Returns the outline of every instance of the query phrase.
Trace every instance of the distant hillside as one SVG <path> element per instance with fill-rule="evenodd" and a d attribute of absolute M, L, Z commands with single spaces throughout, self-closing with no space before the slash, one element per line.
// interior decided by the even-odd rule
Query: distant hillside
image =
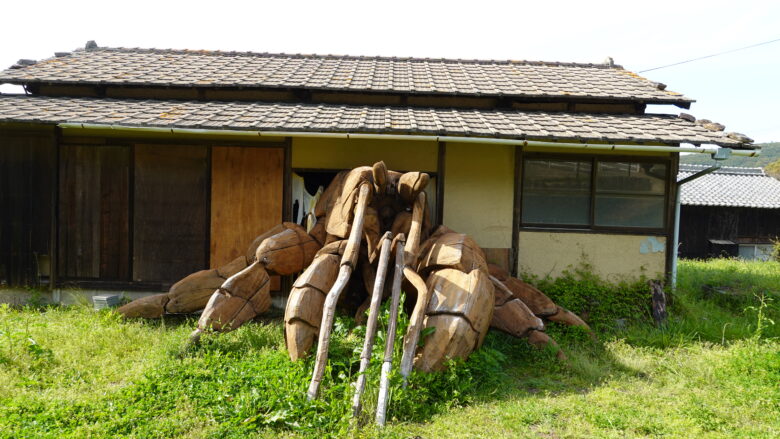
<path fill-rule="evenodd" d="M 759 167 L 764 167 L 773 162 L 780 161 L 780 142 L 774 142 L 772 143 L 756 144 L 762 148 L 761 156 L 755 157 L 739 157 L 735 156 L 723 161 L 718 161 L 721 166 Z M 690 154 L 681 157 L 681 163 L 690 164 L 712 164 L 713 161 L 708 154 Z M 777 166 L 780 172 L 780 163 Z"/>
<path fill-rule="evenodd" d="M 780 160 L 777 160 L 769 164 L 764 167 L 765 172 L 775 178 L 780 180 Z"/>

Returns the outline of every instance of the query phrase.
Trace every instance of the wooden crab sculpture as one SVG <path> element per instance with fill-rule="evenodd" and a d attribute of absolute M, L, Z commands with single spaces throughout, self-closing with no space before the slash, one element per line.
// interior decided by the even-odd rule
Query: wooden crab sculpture
<path fill-rule="evenodd" d="M 525 339 L 535 346 L 557 345 L 544 331 L 544 320 L 581 326 L 589 331 L 587 324 L 574 314 L 558 306 L 538 289 L 515 278 L 499 267 L 487 264 L 482 250 L 471 238 L 441 226 L 432 231 L 429 223 L 425 189 L 430 176 L 419 172 L 400 173 L 388 170 L 383 162 L 340 172 L 322 194 L 313 211 L 317 223 L 308 231 L 296 223 L 283 223 L 256 238 L 245 255 L 220 268 L 193 273 L 172 286 L 169 292 L 136 300 L 118 309 L 125 317 L 158 317 L 166 313 L 184 313 L 204 309 L 192 338 L 196 341 L 204 331 L 230 332 L 271 307 L 270 276 L 300 273 L 289 295 L 285 313 L 285 338 L 290 357 L 294 361 L 307 355 L 317 340 L 317 355 L 309 397 L 315 398 L 324 372 L 335 311 L 344 290 L 362 291 L 364 299 L 357 312 L 357 318 L 364 321 L 365 311 L 369 307 L 367 337 L 362 360 L 368 362 L 380 302 L 390 296 L 397 309 L 399 290 L 406 291 L 408 304 L 413 303 L 401 361 L 401 373 L 406 378 L 413 367 L 426 372 L 441 369 L 448 358 L 465 358 L 482 344 L 489 326 Z M 422 328 L 435 328 L 419 348 L 418 343 Z M 393 283 L 384 284 L 388 272 L 392 273 Z M 559 349 L 558 358 L 566 358 Z M 394 253 L 395 264 L 389 263 Z"/>

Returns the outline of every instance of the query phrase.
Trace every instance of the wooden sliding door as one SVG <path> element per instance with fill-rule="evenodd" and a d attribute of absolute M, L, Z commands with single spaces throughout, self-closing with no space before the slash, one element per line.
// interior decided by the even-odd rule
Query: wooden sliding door
<path fill-rule="evenodd" d="M 283 201 L 284 149 L 267 147 L 242 147 L 214 146 L 212 150 L 211 191 L 210 266 L 216 268 L 244 254 L 254 238 L 282 221 Z"/>
<path fill-rule="evenodd" d="M 63 278 L 78 279 L 129 280 L 129 148 L 120 146 L 66 145 L 60 150 L 60 175 L 59 196 L 60 202 L 59 225 L 59 273 Z"/>
<path fill-rule="evenodd" d="M 133 223 L 133 280 L 139 282 L 155 282 L 172 283 L 193 272 L 206 268 L 206 243 L 208 214 L 208 148 L 204 146 L 160 145 L 140 145 L 135 145 Z"/>

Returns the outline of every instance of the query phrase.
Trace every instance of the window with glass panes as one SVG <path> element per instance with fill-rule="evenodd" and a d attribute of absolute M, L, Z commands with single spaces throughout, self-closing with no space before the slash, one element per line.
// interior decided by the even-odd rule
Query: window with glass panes
<path fill-rule="evenodd" d="M 521 197 L 521 221 L 524 226 L 567 228 L 621 228 L 661 230 L 665 227 L 665 212 L 669 166 L 666 161 L 635 161 L 628 159 L 600 158 L 550 158 L 542 156 L 525 158 L 523 162 Z"/>

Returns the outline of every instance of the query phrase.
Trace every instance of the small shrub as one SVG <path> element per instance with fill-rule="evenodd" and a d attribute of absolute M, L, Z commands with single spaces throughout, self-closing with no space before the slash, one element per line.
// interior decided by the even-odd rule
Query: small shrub
<path fill-rule="evenodd" d="M 650 310 L 651 292 L 645 278 L 634 281 L 625 280 L 616 284 L 604 280 L 594 273 L 589 265 L 583 264 L 576 269 L 564 271 L 560 277 L 553 279 L 548 277 L 541 279 L 526 276 L 526 280 L 535 285 L 560 306 L 577 314 L 582 318 L 598 333 L 608 332 L 634 322 L 650 322 L 652 317 Z M 576 331 L 578 327 L 571 330 Z"/>

